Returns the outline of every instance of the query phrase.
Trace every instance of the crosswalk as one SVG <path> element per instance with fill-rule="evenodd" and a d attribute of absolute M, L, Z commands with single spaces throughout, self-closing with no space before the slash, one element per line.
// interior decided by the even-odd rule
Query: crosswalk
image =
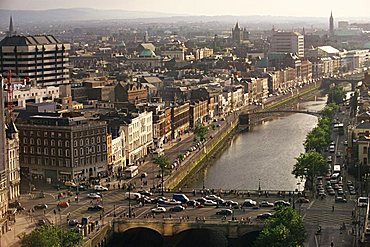
<path fill-rule="evenodd" d="M 304 211 L 303 217 L 305 224 L 319 225 L 326 226 L 334 227 L 338 227 L 344 223 L 347 224 L 352 224 L 352 212 L 355 208 L 355 204 L 353 200 L 350 200 L 346 203 L 335 203 L 334 198 L 329 198 L 322 200 L 318 199 L 313 201 Z"/>

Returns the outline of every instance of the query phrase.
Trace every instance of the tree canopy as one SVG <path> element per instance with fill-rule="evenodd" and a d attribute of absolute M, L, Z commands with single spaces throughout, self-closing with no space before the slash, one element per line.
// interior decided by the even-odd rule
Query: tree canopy
<path fill-rule="evenodd" d="M 338 86 L 335 86 L 330 88 L 328 94 L 328 103 L 332 103 L 339 104 L 343 103 L 344 100 L 346 96 L 345 92 L 343 88 Z"/>
<path fill-rule="evenodd" d="M 165 155 L 159 155 L 161 156 L 157 156 L 154 160 L 154 163 L 156 163 L 160 169 L 161 171 L 161 181 L 162 179 L 161 186 L 161 193 L 163 196 L 164 192 L 164 174 L 165 170 L 169 169 L 170 167 L 169 168 L 170 163 L 170 159 Z"/>
<path fill-rule="evenodd" d="M 208 128 L 202 125 L 198 124 L 199 125 L 196 125 L 193 131 L 194 133 L 194 140 L 196 141 L 200 140 L 201 141 L 205 140 L 206 136 L 208 132 Z"/>
<path fill-rule="evenodd" d="M 280 207 L 273 216 L 265 221 L 265 224 L 263 229 L 259 235 L 255 243 L 255 247 L 263 247 L 267 246 L 274 247 L 295 247 L 302 246 L 306 238 L 306 234 L 301 216 L 293 209 L 289 207 Z"/>
<path fill-rule="evenodd" d="M 308 152 L 300 154 L 300 156 L 296 158 L 297 161 L 293 169 L 292 174 L 296 176 L 297 177 L 306 178 L 311 184 L 311 188 L 313 188 L 313 186 L 314 180 L 316 176 L 320 176 L 325 174 L 327 170 L 327 164 L 325 158 L 319 153 L 315 151 L 308 151 Z"/>
<path fill-rule="evenodd" d="M 24 234 L 21 238 L 20 242 L 22 247 L 73 247 L 78 245 L 82 239 L 82 235 L 75 229 L 65 229 L 61 227 L 53 225 L 47 225 L 49 226 L 44 226 L 40 228 L 37 228 L 28 234 Z"/>

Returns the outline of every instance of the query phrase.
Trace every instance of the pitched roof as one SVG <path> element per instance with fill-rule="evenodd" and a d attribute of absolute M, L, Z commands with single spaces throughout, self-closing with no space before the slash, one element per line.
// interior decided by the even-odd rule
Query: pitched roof
<path fill-rule="evenodd" d="M 6 37 L 2 40 L 0 42 L 0 46 L 17 46 L 36 45 L 59 44 L 62 43 L 52 35 L 40 35 L 38 36 L 16 36 Z"/>

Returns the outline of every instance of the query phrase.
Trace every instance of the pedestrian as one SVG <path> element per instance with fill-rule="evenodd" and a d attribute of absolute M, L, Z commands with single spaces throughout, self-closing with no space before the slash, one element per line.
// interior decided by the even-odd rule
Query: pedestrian
<path fill-rule="evenodd" d="M 332 205 L 332 212 L 334 212 L 334 205 Z"/>

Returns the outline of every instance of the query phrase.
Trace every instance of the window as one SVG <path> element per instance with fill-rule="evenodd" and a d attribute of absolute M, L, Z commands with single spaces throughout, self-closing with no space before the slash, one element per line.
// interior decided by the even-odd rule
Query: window
<path fill-rule="evenodd" d="M 48 149 L 49 148 L 44 148 L 44 155 L 48 155 L 49 154 Z"/>
<path fill-rule="evenodd" d="M 37 145 L 41 145 L 41 141 L 38 137 L 36 141 Z"/>
<path fill-rule="evenodd" d="M 91 149 L 91 153 L 93 153 L 94 155 L 95 151 L 95 146 L 92 146 Z"/>
<path fill-rule="evenodd" d="M 37 147 L 37 154 L 41 154 L 41 147 Z"/>
<path fill-rule="evenodd" d="M 42 136 L 41 135 L 40 131 L 37 131 L 36 135 L 38 136 Z"/>
<path fill-rule="evenodd" d="M 52 138 L 53 137 L 55 136 L 55 132 L 51 131 L 53 132 L 50 133 Z"/>
<path fill-rule="evenodd" d="M 62 141 L 60 140 L 58 140 L 58 147 L 62 147 Z"/>
<path fill-rule="evenodd" d="M 100 143 L 100 136 L 97 136 L 97 143 Z"/>
<path fill-rule="evenodd" d="M 46 157 L 44 159 L 44 164 L 45 166 L 49 166 L 50 164 L 49 163 L 49 159 L 50 158 Z"/>
<path fill-rule="evenodd" d="M 48 132 L 46 131 L 44 131 L 44 137 L 47 137 L 48 136 Z"/>
<path fill-rule="evenodd" d="M 54 156 L 55 154 L 55 148 L 51 148 L 51 155 Z"/>
<path fill-rule="evenodd" d="M 59 148 L 58 151 L 58 156 L 63 156 L 63 150 Z"/>
<path fill-rule="evenodd" d="M 30 147 L 30 153 L 33 154 L 34 152 L 34 147 Z"/>
<path fill-rule="evenodd" d="M 80 148 L 80 154 L 81 156 L 84 155 L 84 149 L 82 148 Z"/>
<path fill-rule="evenodd" d="M 101 146 L 99 145 L 97 145 L 97 152 L 101 152 Z"/>
<path fill-rule="evenodd" d="M 52 166 L 56 166 L 56 159 L 54 158 L 51 159 L 51 164 Z"/>
<path fill-rule="evenodd" d="M 70 150 L 68 149 L 65 150 L 65 155 L 66 157 L 70 157 Z"/>
<path fill-rule="evenodd" d="M 58 138 L 61 138 L 62 137 L 62 133 L 59 133 L 58 131 Z"/>
<path fill-rule="evenodd" d="M 363 148 L 363 154 L 367 154 L 367 147 L 365 145 Z"/>
<path fill-rule="evenodd" d="M 74 149 L 74 156 L 78 156 L 78 150 L 76 149 Z"/>
<path fill-rule="evenodd" d="M 69 141 L 65 141 L 65 146 L 67 147 L 71 146 L 69 144 Z"/>
<path fill-rule="evenodd" d="M 89 149 L 91 148 L 87 147 L 85 149 L 85 154 L 88 155 L 89 153 Z"/>
<path fill-rule="evenodd" d="M 55 140 L 51 140 L 51 146 L 55 146 Z"/>
<path fill-rule="evenodd" d="M 27 138 L 25 136 L 23 139 L 23 143 L 26 144 L 28 143 Z"/>
<path fill-rule="evenodd" d="M 74 142 L 74 147 L 77 147 L 78 145 L 78 143 L 76 139 Z"/>
<path fill-rule="evenodd" d="M 83 146 L 84 144 L 83 139 L 80 139 L 80 146 Z"/>
<path fill-rule="evenodd" d="M 102 138 L 103 142 L 106 142 L 106 136 L 103 136 Z"/>
<path fill-rule="evenodd" d="M 33 145 L 34 143 L 34 139 L 32 138 L 30 138 L 30 144 Z"/>
<path fill-rule="evenodd" d="M 71 160 L 69 159 L 65 159 L 65 165 L 66 167 L 70 167 L 71 165 Z"/>
<path fill-rule="evenodd" d="M 106 150 L 106 144 L 103 144 L 103 152 L 107 151 Z"/>
<path fill-rule="evenodd" d="M 95 140 L 92 136 L 91 140 L 91 144 L 94 144 L 95 142 Z"/>
<path fill-rule="evenodd" d="M 23 147 L 23 152 L 26 153 L 28 153 L 28 147 L 26 146 Z"/>
<path fill-rule="evenodd" d="M 48 140 L 46 139 L 44 139 L 44 146 L 48 146 Z"/>
<path fill-rule="evenodd" d="M 85 143 L 85 145 L 89 145 L 89 140 L 90 139 L 86 138 Z"/>

